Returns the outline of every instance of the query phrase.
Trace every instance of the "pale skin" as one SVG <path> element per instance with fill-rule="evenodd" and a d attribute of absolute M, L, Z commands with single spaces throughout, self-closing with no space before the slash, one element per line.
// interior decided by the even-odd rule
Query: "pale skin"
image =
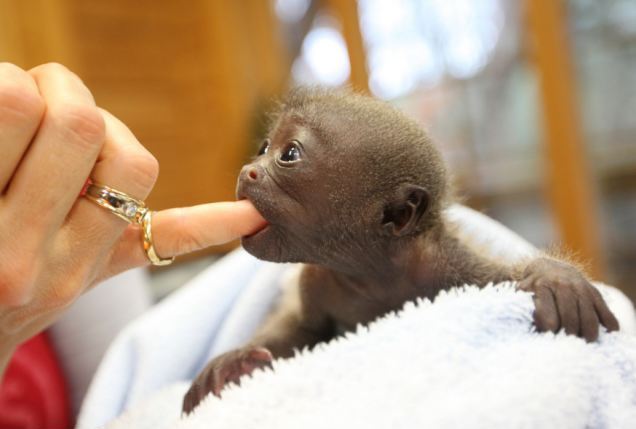
<path fill-rule="evenodd" d="M 59 64 L 45 64 L 27 71 L 8 63 L 0 63 L 0 377 L 17 345 L 49 326 L 84 292 L 102 280 L 129 269 L 150 264 L 141 246 L 140 230 L 79 195 L 88 177 L 144 201 L 151 191 L 159 173 L 158 162 L 139 142 L 128 128 L 113 115 L 97 106 L 91 93 L 78 76 Z M 154 215 L 152 224 L 155 248 L 161 257 L 176 256 L 229 241 L 253 233 L 267 223 L 248 201 L 236 201 L 205 204 L 192 207 L 163 210 Z"/>

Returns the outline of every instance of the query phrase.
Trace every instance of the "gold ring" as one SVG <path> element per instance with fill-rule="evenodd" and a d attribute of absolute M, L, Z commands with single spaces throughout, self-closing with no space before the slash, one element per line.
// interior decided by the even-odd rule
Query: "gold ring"
<path fill-rule="evenodd" d="M 148 258 L 153 265 L 161 266 L 171 264 L 175 258 L 162 258 L 157 254 L 152 241 L 152 232 L 151 225 L 153 212 L 146 207 L 145 203 L 130 196 L 122 192 L 98 183 L 90 183 L 87 187 L 84 196 L 127 222 L 136 224 L 142 227 L 143 248 Z"/>
<path fill-rule="evenodd" d="M 147 256 L 151 263 L 156 266 L 163 266 L 171 264 L 174 261 L 175 257 L 167 258 L 162 258 L 157 254 L 153 244 L 152 237 L 152 227 L 151 229 L 153 211 L 147 210 L 141 218 L 142 231 L 143 235 L 143 246 Z"/>
<path fill-rule="evenodd" d="M 110 211 L 117 216 L 130 223 L 141 224 L 141 220 L 148 210 L 144 202 L 138 200 L 122 192 L 101 184 L 95 183 L 90 183 L 86 189 L 85 197 Z"/>

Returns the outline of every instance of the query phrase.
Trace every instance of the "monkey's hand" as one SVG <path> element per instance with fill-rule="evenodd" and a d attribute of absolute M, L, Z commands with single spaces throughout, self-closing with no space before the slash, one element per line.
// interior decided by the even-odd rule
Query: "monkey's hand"
<path fill-rule="evenodd" d="M 608 331 L 614 331 L 619 329 L 619 323 L 596 288 L 592 285 L 578 269 L 566 263 L 547 258 L 538 258 L 527 266 L 517 288 L 524 291 L 532 292 L 535 305 L 534 322 L 538 331 L 549 331 L 556 332 L 563 328 L 567 334 L 577 335 L 589 342 L 594 341 L 598 338 L 600 322 Z"/>
<path fill-rule="evenodd" d="M 232 382 L 240 385 L 240 378 L 244 375 L 251 374 L 256 368 L 270 367 L 273 357 L 270 351 L 263 347 L 257 347 L 249 346 L 244 348 L 231 351 L 221 355 L 212 360 L 197 376 L 186 394 L 183 401 L 182 410 L 185 414 L 189 414 L 210 392 L 219 397 L 221 392 L 225 385 Z"/>

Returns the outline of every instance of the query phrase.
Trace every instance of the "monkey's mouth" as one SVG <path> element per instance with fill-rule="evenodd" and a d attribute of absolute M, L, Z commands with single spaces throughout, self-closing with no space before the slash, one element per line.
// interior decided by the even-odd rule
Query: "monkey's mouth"
<path fill-rule="evenodd" d="M 245 239 L 250 239 L 259 235 L 269 230 L 270 225 L 271 224 L 267 223 L 260 229 L 250 234 L 246 235 L 241 238 Z"/>
<path fill-rule="evenodd" d="M 266 232 L 270 228 L 271 222 L 267 216 L 264 212 L 257 204 L 253 199 L 251 199 L 244 195 L 239 195 L 237 199 L 240 200 L 249 200 L 252 204 L 265 220 L 266 222 L 261 228 L 255 231 L 250 234 L 244 236 L 241 238 L 252 238 L 262 233 Z"/>

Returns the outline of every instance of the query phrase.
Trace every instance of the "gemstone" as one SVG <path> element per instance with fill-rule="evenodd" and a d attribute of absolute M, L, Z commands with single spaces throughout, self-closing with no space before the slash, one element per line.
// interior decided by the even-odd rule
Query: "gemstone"
<path fill-rule="evenodd" d="M 136 214 L 137 210 L 137 205 L 133 202 L 128 202 L 124 204 L 122 208 L 124 213 L 127 217 L 132 217 Z"/>

